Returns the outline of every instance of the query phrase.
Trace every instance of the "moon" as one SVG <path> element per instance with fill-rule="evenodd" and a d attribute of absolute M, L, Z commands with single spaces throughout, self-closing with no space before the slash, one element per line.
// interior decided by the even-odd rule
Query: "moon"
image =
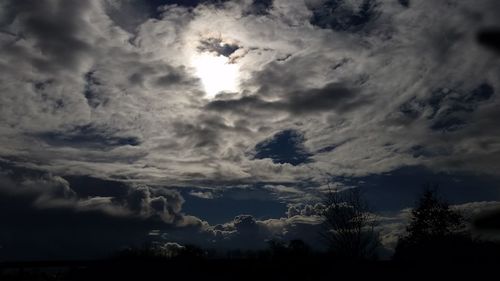
<path fill-rule="evenodd" d="M 192 57 L 192 64 L 195 70 L 195 74 L 199 77 L 204 87 L 206 93 L 205 98 L 212 99 L 218 94 L 222 92 L 237 92 L 239 89 L 238 85 L 239 83 L 239 66 L 235 63 L 231 63 L 228 57 L 211 53 L 201 53 Z"/>

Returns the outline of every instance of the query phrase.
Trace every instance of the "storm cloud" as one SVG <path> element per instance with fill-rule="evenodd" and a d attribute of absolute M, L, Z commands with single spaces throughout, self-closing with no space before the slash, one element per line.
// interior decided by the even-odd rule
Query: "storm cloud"
<path fill-rule="evenodd" d="M 226 223 L 210 223 L 183 211 L 187 193 L 201 200 L 213 200 L 241 192 L 246 199 L 272 200 L 287 204 L 316 205 L 329 185 L 361 187 L 362 180 L 414 167 L 451 178 L 465 176 L 498 179 L 500 168 L 499 58 L 495 51 L 477 43 L 478 35 L 486 27 L 500 26 L 498 0 L 438 1 L 351 0 L 125 1 L 90 1 L 64 0 L 24 1 L 0 1 L 0 126 L 1 200 L 19 213 L 19 222 L 38 212 L 48 227 L 82 216 L 82 228 L 94 221 L 100 225 L 115 221 L 119 231 L 129 219 L 142 238 L 152 229 L 173 236 L 211 241 L 215 238 L 235 246 L 246 239 L 242 233 L 259 237 L 258 244 L 275 235 L 292 238 L 291 232 L 302 236 L 304 225 L 316 227 L 316 216 L 296 206 L 280 217 L 257 217 L 242 213 Z M 200 53 L 211 56 L 238 70 L 236 91 L 220 91 L 214 98 L 207 96 L 195 59 Z M 230 79 L 227 73 L 213 73 L 219 80 Z M 12 219 L 10 232 L 17 227 Z M 2 239 L 16 236 L 8 233 Z"/>

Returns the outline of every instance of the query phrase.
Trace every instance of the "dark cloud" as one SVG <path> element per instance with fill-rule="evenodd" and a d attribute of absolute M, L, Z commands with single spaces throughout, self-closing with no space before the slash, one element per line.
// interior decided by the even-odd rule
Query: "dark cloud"
<path fill-rule="evenodd" d="M 1 212 L 2 226 L 0 233 L 0 256 L 4 259 L 41 259 L 88 258 L 102 256 L 127 245 L 137 244 L 145 241 L 148 229 L 158 227 L 159 223 L 152 220 L 148 221 L 126 216 L 111 215 L 100 209 L 86 209 L 83 204 L 78 205 L 77 196 L 71 189 L 67 181 L 61 178 L 44 173 L 17 168 L 3 168 L 0 172 L 0 203 L 9 212 Z"/>
<path fill-rule="evenodd" d="M 479 43 L 493 50 L 497 51 L 497 53 L 500 53 L 500 29 L 498 28 L 491 28 L 487 29 L 484 29 L 478 32 L 477 39 Z"/>
<path fill-rule="evenodd" d="M 398 0 L 399 3 L 403 6 L 407 8 L 410 7 L 410 0 Z"/>
<path fill-rule="evenodd" d="M 306 217 L 298 216 L 289 219 L 285 218 L 264 220 L 258 220 L 249 215 L 239 215 L 229 222 L 224 224 L 217 225 L 212 228 L 206 233 L 216 239 L 217 245 L 223 249 L 263 249 L 268 247 L 267 242 L 272 239 L 278 239 L 286 241 L 297 239 L 302 239 L 310 245 L 317 247 L 321 247 L 321 243 L 318 243 L 317 234 L 319 230 L 318 218 L 314 217 Z"/>
<path fill-rule="evenodd" d="M 111 149 L 117 146 L 124 146 L 128 145 L 132 146 L 136 146 L 140 144 L 140 140 L 135 137 L 124 137 L 116 136 L 115 133 L 104 130 L 94 127 L 91 125 L 86 125 L 84 126 L 80 126 L 64 132 L 52 132 L 40 133 L 38 136 L 40 139 L 53 146 L 61 146 L 100 149 L 106 150 L 107 149 Z"/>
<path fill-rule="evenodd" d="M 333 144 L 323 147 L 316 151 L 318 153 L 327 153 L 333 151 L 344 144 L 349 142 L 349 140 L 345 140 L 347 141 L 338 142 L 340 143 Z"/>
<path fill-rule="evenodd" d="M 184 77 L 184 76 L 178 73 L 172 73 L 161 76 L 157 79 L 156 84 L 159 86 L 163 87 L 167 87 L 173 85 L 178 84 L 183 81 Z"/>
<path fill-rule="evenodd" d="M 293 114 L 316 114 L 320 112 L 327 111 L 347 112 L 354 109 L 367 104 L 370 102 L 368 97 L 361 96 L 356 89 L 351 89 L 341 84 L 333 83 L 321 88 L 290 92 L 289 95 L 277 101 L 267 101 L 257 96 L 248 96 L 237 99 L 215 100 L 208 104 L 207 108 L 212 110 L 251 114 L 262 112 L 266 112 L 281 111 Z"/>
<path fill-rule="evenodd" d="M 136 32 L 138 27 L 152 16 L 159 17 L 160 15 L 158 10 L 158 6 L 152 5 L 149 4 L 149 1 L 131 0 L 124 0 L 122 1 L 108 1 L 104 2 L 105 7 L 110 18 L 115 24 L 124 30 L 133 34 Z"/>
<path fill-rule="evenodd" d="M 494 87 L 484 82 L 472 90 L 468 92 L 457 91 L 447 88 L 435 90 L 429 98 L 422 100 L 413 98 L 408 102 L 404 103 L 401 107 L 401 112 L 409 118 L 414 119 L 424 117 L 431 121 L 430 129 L 438 131 L 453 131 L 458 130 L 466 125 L 467 115 L 475 111 L 479 105 L 491 98 L 495 92 Z"/>
<path fill-rule="evenodd" d="M 146 0 L 148 1 L 143 1 L 145 2 L 152 6 L 153 8 L 157 8 L 166 5 L 177 5 L 189 7 L 194 7 L 200 4 L 201 3 L 207 2 L 211 2 L 212 1 L 202 0 Z"/>
<path fill-rule="evenodd" d="M 280 105 L 273 102 L 266 102 L 255 96 L 247 96 L 239 99 L 219 100 L 214 100 L 208 104 L 207 108 L 211 110 L 222 111 L 231 111 L 251 114 L 254 108 L 255 111 L 267 110 L 271 111 L 280 109 Z"/>
<path fill-rule="evenodd" d="M 128 0 L 114 1 L 112 0 L 105 2 L 111 19 L 118 25 L 124 29 L 132 33 L 135 33 L 137 28 L 146 21 L 151 18 L 161 19 L 165 11 L 164 6 L 176 6 L 188 8 L 194 8 L 201 4 L 219 6 L 228 0 L 219 0 Z"/>
<path fill-rule="evenodd" d="M 255 231 L 257 224 L 255 220 L 252 216 L 248 215 L 240 215 L 236 217 L 235 217 L 233 221 L 233 224 L 236 230 L 236 231 L 245 233 L 246 234 L 251 234 L 251 232 Z"/>
<path fill-rule="evenodd" d="M 288 105 L 292 113 L 305 113 L 331 110 L 335 110 L 341 112 L 346 112 L 367 104 L 370 100 L 366 97 L 362 97 L 356 89 L 349 88 L 341 84 L 334 83 L 326 85 L 324 88 L 318 89 L 313 89 L 308 91 L 292 94 Z"/>
<path fill-rule="evenodd" d="M 194 147 L 208 147 L 217 148 L 218 144 L 218 139 L 220 136 L 219 131 L 215 128 L 211 126 L 205 126 L 198 124 L 192 124 L 178 123 L 174 125 L 175 134 L 180 138 L 187 140 L 187 144 L 188 143 Z M 217 128 L 217 123 L 214 124 Z M 220 126 L 224 124 L 219 123 Z"/>
<path fill-rule="evenodd" d="M 187 7 L 195 7 L 201 4 L 215 4 L 213 5 L 220 4 L 228 1 L 226 0 L 147 0 L 143 2 L 145 2 L 152 7 L 157 9 L 159 7 L 167 5 L 177 5 Z"/>
<path fill-rule="evenodd" d="M 355 32 L 360 30 L 371 21 L 372 21 L 377 17 L 378 13 L 376 9 L 378 3 L 374 0 L 364 0 L 357 6 L 351 2 L 342 0 L 327 0 L 325 1 L 319 1 L 321 4 L 316 4 L 310 7 L 313 14 L 310 23 L 321 28 L 327 29 L 332 29 L 336 31 L 348 31 Z"/>
<path fill-rule="evenodd" d="M 273 0 L 253 0 L 251 4 L 244 10 L 244 14 L 247 15 L 268 15 L 273 6 Z"/>
<path fill-rule="evenodd" d="M 213 246 L 215 241 L 224 247 L 243 247 L 252 238 L 251 247 L 261 247 L 272 237 L 313 239 L 318 225 L 316 202 L 325 188 L 325 181 L 335 181 L 336 186 L 361 186 L 379 209 L 401 213 L 399 209 L 410 206 L 422 179 L 443 180 L 446 195 L 454 202 L 496 200 L 500 153 L 498 149 L 498 68 L 496 55 L 477 44 L 477 32 L 487 26 L 498 26 L 498 0 L 433 1 L 410 2 L 356 0 L 256 1 L 115 1 L 0 1 L 0 157 L 10 164 L 2 165 L 0 200 L 7 211 L 0 246 L 14 245 L 2 253 L 25 255 L 59 257 L 65 247 L 76 255 L 139 243 L 151 229 L 160 239 Z M 238 89 L 211 99 L 205 95 L 194 61 L 201 51 L 226 57 L 239 72 Z M 494 48 L 494 34 L 482 34 L 479 41 Z M 195 197 L 173 190 L 171 186 L 187 190 Z M 217 227 L 188 214 L 199 215 Z M 398 236 L 389 230 L 388 240 Z"/>
<path fill-rule="evenodd" d="M 126 197 L 124 198 L 126 207 L 139 215 L 147 218 L 156 217 L 167 223 L 173 223 L 177 220 L 181 219 L 180 211 L 181 211 L 184 200 L 180 194 L 176 191 L 161 189 L 155 189 L 145 186 L 140 186 L 136 187 L 131 187 Z"/>
<path fill-rule="evenodd" d="M 93 72 L 87 72 L 84 77 L 86 84 L 85 83 L 84 95 L 87 100 L 88 105 L 93 108 L 97 108 L 97 107 L 106 103 L 108 99 L 103 99 L 103 98 L 99 96 L 97 89 L 94 88 L 102 84 L 93 76 Z"/>
<path fill-rule="evenodd" d="M 110 17 L 117 25 L 131 33 L 136 33 L 138 27 L 146 21 L 152 18 L 161 19 L 165 11 L 165 6 L 175 6 L 193 9 L 199 5 L 207 5 L 220 6 L 228 0 L 118 0 L 120 1 L 112 0 L 104 2 Z"/>
<path fill-rule="evenodd" d="M 196 84 L 197 80 L 187 73 L 186 67 L 175 67 L 162 63 L 161 66 L 154 66 L 143 63 L 137 63 L 131 67 L 131 73 L 128 77 L 128 82 L 133 85 L 143 88 L 148 88 L 148 84 L 154 86 L 160 89 L 176 88 L 182 86 Z M 102 82 L 96 81 L 94 79 L 93 83 L 95 91 L 102 92 Z"/>
<path fill-rule="evenodd" d="M 184 226 L 199 227 L 200 222 L 195 217 L 184 217 L 181 211 L 184 200 L 178 192 L 166 189 L 118 184 L 114 190 L 98 191 L 97 188 L 113 188 L 111 182 L 103 180 L 73 177 L 71 181 L 47 173 L 29 169 L 12 167 L 4 163 L 0 171 L 0 202 L 8 212 L 1 212 L 2 227 L 0 231 L 0 258 L 12 260 L 94 258 L 107 256 L 121 249 L 132 246 L 139 246 L 153 238 L 147 235 L 152 229 L 172 229 L 177 222 Z M 70 183 L 76 183 L 74 192 Z M 95 192 L 91 192 L 93 182 Z M 126 194 L 122 189 L 127 190 Z"/>
<path fill-rule="evenodd" d="M 45 209 L 36 208 L 32 204 L 33 198 L 22 196 L 11 197 L 3 194 L 0 198 L 2 206 L 10 211 L 0 213 L 2 221 L 2 228 L 0 232 L 0 257 L 11 260 L 58 259 L 91 258 L 102 257 L 129 246 L 139 246 L 148 239 L 147 234 L 150 229 L 155 229 L 160 226 L 160 222 L 147 221 L 139 219 L 109 216 L 97 210 L 93 211 L 80 212 L 70 207 L 61 207 Z"/>
<path fill-rule="evenodd" d="M 44 72 L 76 70 L 81 67 L 82 61 L 92 50 L 92 46 L 87 43 L 84 39 L 85 33 L 89 27 L 89 23 L 84 19 L 83 15 L 91 8 L 91 4 L 87 2 L 75 1 L 55 1 L 52 5 L 48 5 L 43 1 L 10 1 L 4 6 L 8 8 L 7 14 L 15 14 L 15 19 L 19 25 L 19 29 L 16 33 L 17 36 L 25 38 L 26 37 L 33 39 L 36 46 L 43 54 L 45 58 L 37 58 L 32 60 L 32 65 Z"/>
<path fill-rule="evenodd" d="M 223 39 L 217 38 L 207 38 L 207 39 L 200 41 L 200 44 L 197 49 L 201 52 L 211 52 L 222 56 L 229 57 L 241 47 L 236 44 L 228 43 L 227 43 L 222 40 Z"/>

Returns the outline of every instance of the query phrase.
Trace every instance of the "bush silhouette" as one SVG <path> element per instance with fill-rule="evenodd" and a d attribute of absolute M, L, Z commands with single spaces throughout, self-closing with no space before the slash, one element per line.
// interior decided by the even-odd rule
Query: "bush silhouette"
<path fill-rule="evenodd" d="M 312 253 L 312 248 L 302 240 L 298 239 L 291 240 L 287 243 L 284 241 L 277 239 L 272 239 L 267 242 L 269 246 L 269 255 L 272 259 L 276 260 L 291 259 L 301 259 L 309 257 Z"/>

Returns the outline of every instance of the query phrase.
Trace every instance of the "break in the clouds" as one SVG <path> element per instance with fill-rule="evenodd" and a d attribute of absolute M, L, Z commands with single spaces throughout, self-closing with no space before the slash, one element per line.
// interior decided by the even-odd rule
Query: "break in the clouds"
<path fill-rule="evenodd" d="M 415 166 L 429 173 L 498 178 L 500 169 L 499 90 L 499 56 L 477 44 L 476 35 L 481 28 L 500 25 L 496 12 L 500 7 L 496 0 L 438 1 L 352 0 L 124 1 L 0 0 L 0 158 L 2 162 L 2 194 L 22 194 L 29 204 L 44 211 L 65 208 L 87 217 L 103 213 L 111 218 L 124 217 L 196 229 L 195 233 L 235 236 L 241 230 L 256 229 L 266 237 L 297 223 L 283 213 L 282 218 L 259 218 L 239 216 L 217 227 L 183 212 L 184 199 L 214 200 L 242 193 L 245 199 L 284 204 L 313 204 L 328 183 L 338 186 L 354 186 L 368 178 Z M 36 176 L 37 184 L 30 184 L 30 177 L 20 170 L 40 173 L 46 176 Z M 498 181 L 489 185 L 498 194 Z M 193 214 L 201 218 L 203 210 Z"/>

